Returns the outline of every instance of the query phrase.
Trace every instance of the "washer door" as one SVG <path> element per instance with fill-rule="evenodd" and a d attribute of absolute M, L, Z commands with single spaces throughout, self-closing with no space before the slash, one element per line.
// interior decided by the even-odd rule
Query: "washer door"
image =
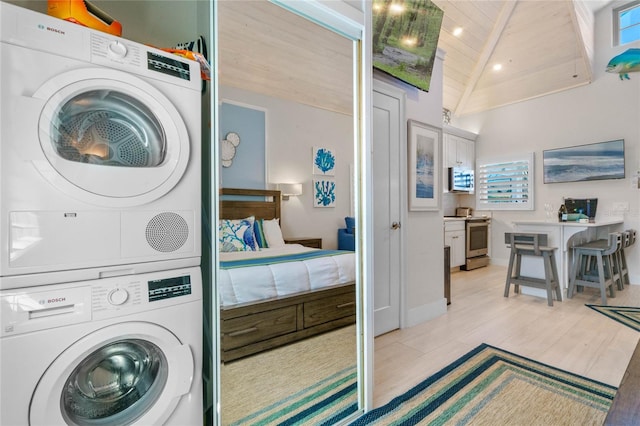
<path fill-rule="evenodd" d="M 141 322 L 131 322 L 114 325 L 98 330 L 79 340 L 61 354 L 48 368 L 35 389 L 30 406 L 30 424 L 35 425 L 65 424 L 70 425 L 96 425 L 163 424 L 171 414 L 182 396 L 189 392 L 194 372 L 194 362 L 190 347 L 182 345 L 174 335 L 160 326 Z"/>
<path fill-rule="evenodd" d="M 74 197 L 94 204 L 112 206 L 130 206 L 146 203 L 162 196 L 173 188 L 185 172 L 189 159 L 189 136 L 182 117 L 173 105 L 159 90 L 137 77 L 120 71 L 108 69 L 79 69 L 56 76 L 40 87 L 32 96 L 44 101 L 39 121 L 40 144 L 47 160 L 36 165 L 43 175 L 58 188 Z"/>

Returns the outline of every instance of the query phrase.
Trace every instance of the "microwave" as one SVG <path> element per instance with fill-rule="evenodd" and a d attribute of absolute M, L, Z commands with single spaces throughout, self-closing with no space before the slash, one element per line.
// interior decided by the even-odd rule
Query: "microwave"
<path fill-rule="evenodd" d="M 465 192 L 470 193 L 474 192 L 474 170 L 465 168 L 451 167 L 449 170 L 449 192 Z"/>

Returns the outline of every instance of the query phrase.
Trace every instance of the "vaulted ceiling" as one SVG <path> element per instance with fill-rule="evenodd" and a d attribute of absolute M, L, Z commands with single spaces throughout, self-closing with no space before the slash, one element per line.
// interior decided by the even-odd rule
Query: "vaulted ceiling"
<path fill-rule="evenodd" d="M 438 46 L 445 51 L 444 69 L 443 106 L 455 116 L 479 112 L 587 84 L 593 79 L 594 11 L 607 4 L 610 0 L 431 0 L 444 11 Z M 352 46 L 349 41 L 296 15 L 291 14 L 265 0 L 219 2 L 219 76 L 222 84 L 241 88 L 349 114 L 352 110 Z M 462 28 L 461 35 L 454 35 L 456 28 Z M 493 70 L 496 64 L 503 66 L 499 71 Z"/>
<path fill-rule="evenodd" d="M 594 12 L 609 2 L 604 0 L 431 0 L 444 11 L 444 16 L 438 46 L 446 52 L 444 64 L 444 94 L 443 105 L 453 116 L 474 113 L 587 84 L 592 81 Z M 458 27 L 462 32 L 458 35 L 453 35 Z M 502 67 L 497 71 L 494 66 Z"/>

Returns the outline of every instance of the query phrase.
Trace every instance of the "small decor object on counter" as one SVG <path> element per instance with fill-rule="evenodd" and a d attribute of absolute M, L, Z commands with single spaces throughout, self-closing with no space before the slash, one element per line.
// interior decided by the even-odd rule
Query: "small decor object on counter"
<path fill-rule="evenodd" d="M 562 205 L 561 203 L 558 213 L 558 218 L 559 222 L 566 222 L 567 220 L 567 216 L 568 216 L 566 207 L 564 203 Z"/>

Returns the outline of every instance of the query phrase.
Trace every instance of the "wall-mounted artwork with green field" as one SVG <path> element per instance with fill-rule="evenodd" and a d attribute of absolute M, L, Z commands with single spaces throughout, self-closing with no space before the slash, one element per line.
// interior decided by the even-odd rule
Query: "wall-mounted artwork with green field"
<path fill-rule="evenodd" d="M 428 91 L 433 67 L 443 15 L 443 11 L 436 6 L 429 0 L 374 0 L 373 7 L 373 63 L 374 67 L 424 91 Z"/>

